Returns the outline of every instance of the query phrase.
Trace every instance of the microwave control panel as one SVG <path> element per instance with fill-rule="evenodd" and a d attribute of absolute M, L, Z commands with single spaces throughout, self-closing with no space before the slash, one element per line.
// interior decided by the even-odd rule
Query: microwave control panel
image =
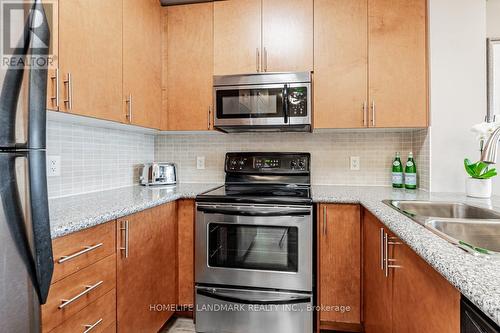
<path fill-rule="evenodd" d="M 288 99 L 289 115 L 292 117 L 307 117 L 307 87 L 294 87 L 289 89 L 288 95 Z"/>
<path fill-rule="evenodd" d="M 250 156 L 249 153 L 243 153 L 239 154 L 235 153 L 228 153 L 226 156 L 226 172 L 263 173 L 267 172 L 272 173 L 286 173 L 309 172 L 309 162 L 310 158 L 309 154 L 288 154 L 284 153 L 276 155 L 262 155 Z"/>

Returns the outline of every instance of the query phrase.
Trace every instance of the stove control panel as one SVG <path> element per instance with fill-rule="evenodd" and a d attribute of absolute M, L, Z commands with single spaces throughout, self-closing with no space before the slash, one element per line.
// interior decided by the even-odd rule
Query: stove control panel
<path fill-rule="evenodd" d="M 282 174 L 305 173 L 309 173 L 310 155 L 307 153 L 294 154 L 282 153 L 228 153 L 226 156 L 226 172 L 233 173 L 250 173 L 254 174 L 263 173 L 278 173 Z"/>

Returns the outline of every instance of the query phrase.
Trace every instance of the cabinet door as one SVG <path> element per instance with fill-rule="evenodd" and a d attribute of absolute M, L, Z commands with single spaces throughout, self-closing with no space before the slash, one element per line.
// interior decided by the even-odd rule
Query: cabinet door
<path fill-rule="evenodd" d="M 218 1 L 214 2 L 214 44 L 213 55 L 214 75 L 240 74 L 260 72 L 260 61 L 262 56 L 261 43 L 261 0 L 232 0 L 230 1 Z"/>
<path fill-rule="evenodd" d="M 171 203 L 152 209 L 146 210 L 119 220 L 117 231 L 119 255 L 117 261 L 117 319 L 119 332 L 157 332 L 174 312 L 163 309 L 157 311 L 151 310 L 150 306 L 157 304 L 174 304 L 176 299 L 176 269 L 176 242 L 175 238 L 176 204 Z"/>
<path fill-rule="evenodd" d="M 262 38 L 263 52 L 262 67 L 264 72 L 280 72 L 313 71 L 313 0 L 262 0 Z"/>
<path fill-rule="evenodd" d="M 365 333 L 392 333 L 392 281 L 393 273 L 387 277 L 385 276 L 382 262 L 383 258 L 383 241 L 382 236 L 385 231 L 381 223 L 372 214 L 365 210 L 363 221 L 363 292 L 364 320 Z M 393 331 L 397 333 L 404 331 Z"/>
<path fill-rule="evenodd" d="M 103 119 L 122 122 L 126 120 L 122 107 L 122 0 L 59 0 L 59 56 L 60 78 L 60 95 L 62 99 L 60 106 L 60 110 L 82 115 Z"/>
<path fill-rule="evenodd" d="M 124 109 L 123 113 L 128 116 L 128 121 L 135 125 L 152 128 L 160 128 L 161 96 L 161 9 L 158 0 L 123 0 L 123 94 L 122 105 Z"/>
<path fill-rule="evenodd" d="M 402 266 L 394 270 L 393 303 L 393 332 L 423 332 L 456 333 L 460 331 L 460 293 L 437 272 L 407 246 L 399 243 L 394 248 L 395 265 Z"/>
<path fill-rule="evenodd" d="M 427 69 L 426 30 L 426 0 L 368 0 L 369 28 L 369 94 L 372 104 L 370 127 L 424 127 L 428 125 L 428 98 Z"/>
<path fill-rule="evenodd" d="M 58 94 L 58 84 L 60 83 L 59 76 L 59 65 L 58 61 L 59 51 L 58 39 L 59 29 L 59 23 L 58 0 L 43 0 L 43 3 L 46 16 L 48 20 L 51 24 L 49 28 L 50 30 L 50 41 L 48 74 L 47 87 L 47 109 L 55 111 L 59 110 L 59 104 L 62 100 Z"/>
<path fill-rule="evenodd" d="M 178 300 L 177 304 L 182 305 L 194 305 L 194 232 L 195 210 L 195 205 L 194 200 L 180 200 L 178 203 L 178 257 Z"/>
<path fill-rule="evenodd" d="M 367 44 L 367 0 L 315 0 L 314 7 L 314 128 L 353 128 L 366 127 L 368 123 L 367 104 L 368 57 Z"/>
<path fill-rule="evenodd" d="M 361 232 L 360 205 L 320 205 L 320 221 L 318 228 L 319 247 L 318 251 L 319 269 L 319 304 L 326 306 L 339 307 L 339 311 L 323 311 L 319 313 L 321 328 L 340 328 L 331 325 L 335 323 L 352 324 L 360 326 L 361 320 Z M 341 307 L 349 307 L 349 311 L 340 311 Z"/>
<path fill-rule="evenodd" d="M 167 110 L 168 118 L 167 122 L 168 130 L 209 130 L 212 125 L 211 117 L 212 103 L 213 69 L 211 61 L 213 42 L 213 3 L 208 3 L 167 7 L 167 13 Z"/>

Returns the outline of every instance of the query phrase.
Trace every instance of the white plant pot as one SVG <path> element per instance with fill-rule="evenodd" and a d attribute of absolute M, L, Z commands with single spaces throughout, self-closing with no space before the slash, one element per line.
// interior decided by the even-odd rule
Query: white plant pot
<path fill-rule="evenodd" d="M 471 197 L 480 198 L 490 198 L 492 193 L 492 179 L 477 179 L 468 177 L 466 180 L 466 192 L 467 196 Z"/>

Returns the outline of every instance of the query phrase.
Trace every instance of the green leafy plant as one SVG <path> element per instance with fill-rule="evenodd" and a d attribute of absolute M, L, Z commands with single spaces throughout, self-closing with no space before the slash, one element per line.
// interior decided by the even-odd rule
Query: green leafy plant
<path fill-rule="evenodd" d="M 469 159 L 465 159 L 464 162 L 464 166 L 466 171 L 469 175 L 471 177 L 477 179 L 489 179 L 497 175 L 497 172 L 495 168 L 488 168 L 488 164 L 480 161 L 475 163 L 472 163 Z"/>

